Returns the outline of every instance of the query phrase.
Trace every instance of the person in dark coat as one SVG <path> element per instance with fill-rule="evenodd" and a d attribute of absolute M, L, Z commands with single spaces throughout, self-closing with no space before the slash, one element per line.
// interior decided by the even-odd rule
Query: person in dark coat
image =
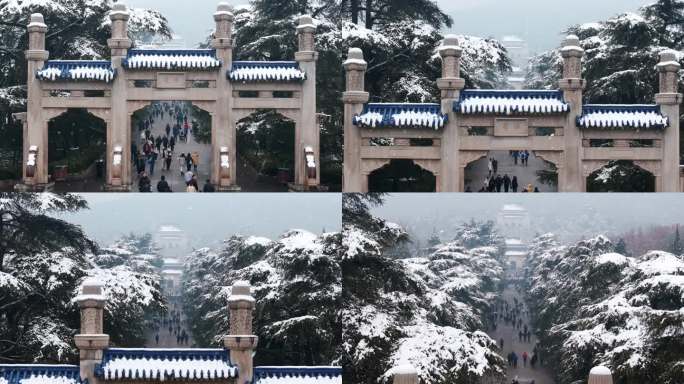
<path fill-rule="evenodd" d="M 495 180 L 496 188 L 496 193 L 501 192 L 502 187 L 503 183 L 503 179 L 501 175 L 497 175 Z"/>
<path fill-rule="evenodd" d="M 509 192 L 511 181 L 510 177 L 506 174 L 505 174 L 503 178 L 503 182 L 504 190 L 505 192 Z"/>
<path fill-rule="evenodd" d="M 172 191 L 164 175 L 162 175 L 160 180 L 157 184 L 157 191 L 160 192 L 172 192 Z"/>
<path fill-rule="evenodd" d="M 151 192 L 151 181 L 150 179 L 145 172 L 142 172 L 141 176 L 138 182 L 139 190 L 139 192 Z"/>
<path fill-rule="evenodd" d="M 495 175 L 498 171 L 498 160 L 494 159 L 492 161 L 493 171 Z"/>
<path fill-rule="evenodd" d="M 494 177 L 490 177 L 488 187 L 488 192 L 490 192 L 490 193 L 495 191 L 496 185 L 495 179 Z"/>
<path fill-rule="evenodd" d="M 517 192 L 518 190 L 518 183 L 517 176 L 513 176 L 513 178 L 511 182 L 511 189 L 513 192 Z"/>
<path fill-rule="evenodd" d="M 192 158 L 190 153 L 188 153 L 185 158 L 186 164 L 186 169 L 187 171 L 191 171 L 192 167 Z"/>
<path fill-rule="evenodd" d="M 215 188 L 214 186 L 209 179 L 207 179 L 203 187 L 203 192 L 208 192 L 210 193 L 215 192 Z"/>
<path fill-rule="evenodd" d="M 174 151 L 175 146 L 176 142 L 176 138 L 175 136 L 171 136 L 169 140 L 169 146 L 172 152 Z"/>

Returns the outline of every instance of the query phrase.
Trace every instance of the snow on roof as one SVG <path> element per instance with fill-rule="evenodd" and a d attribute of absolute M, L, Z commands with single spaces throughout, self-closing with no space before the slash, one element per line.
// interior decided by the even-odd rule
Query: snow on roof
<path fill-rule="evenodd" d="M 578 127 L 587 128 L 633 128 L 656 129 L 663 129 L 668 126 L 668 118 L 661 114 L 660 106 L 656 105 L 600 105 L 584 105 L 582 115 L 577 117 L 576 123 Z"/>
<path fill-rule="evenodd" d="M 519 239 L 506 239 L 505 242 L 506 245 L 521 245 L 524 243 Z"/>
<path fill-rule="evenodd" d="M 80 374 L 80 370 L 79 366 L 73 365 L 52 365 L 30 364 L 24 365 L 0 364 L 0 383 L 5 384 L 81 384 Z"/>
<path fill-rule="evenodd" d="M 151 349 L 139 348 L 135 349 L 117 348 L 109 348 L 104 351 L 103 362 L 95 367 L 95 375 L 106 380 L 135 379 L 154 379 L 162 381 L 167 380 L 181 379 L 185 380 L 204 379 L 232 378 L 237 377 L 237 367 L 231 364 L 228 349 Z"/>
<path fill-rule="evenodd" d="M 342 371 L 341 367 L 333 366 L 311 366 L 305 367 L 283 366 L 273 367 L 275 366 L 259 366 L 254 368 L 254 384 L 342 384 Z"/>
<path fill-rule="evenodd" d="M 177 227 L 173 225 L 161 225 L 159 228 L 158 232 L 179 232 L 183 232 L 182 230 Z"/>
<path fill-rule="evenodd" d="M 110 61 L 83 61 L 81 60 L 75 61 L 52 60 L 46 62 L 43 68 L 36 72 L 36 77 L 41 80 L 51 81 L 64 80 L 82 80 L 112 82 L 117 72 L 112 68 Z"/>
<path fill-rule="evenodd" d="M 603 376 L 607 375 L 611 375 L 611 372 L 609 368 L 604 366 L 599 366 L 592 368 L 590 371 L 590 375 L 599 375 Z"/>
<path fill-rule="evenodd" d="M 507 115 L 516 114 L 555 114 L 569 112 L 569 105 L 564 102 L 562 91 L 532 90 L 466 90 L 461 92 L 460 100 L 454 103 L 454 111 L 464 114 L 503 114 Z"/>
<path fill-rule="evenodd" d="M 528 253 L 529 252 L 517 251 L 506 251 L 505 254 L 505 256 L 526 256 Z"/>
<path fill-rule="evenodd" d="M 526 211 L 525 208 L 519 205 L 515 204 L 505 204 L 502 209 L 502 211 Z"/>
<path fill-rule="evenodd" d="M 228 75 L 229 80 L 246 82 L 249 81 L 277 81 L 281 82 L 294 81 L 302 81 L 306 79 L 306 74 L 299 67 L 297 61 L 234 61 L 232 67 Z"/>
<path fill-rule="evenodd" d="M 179 275 L 183 274 L 183 270 L 169 269 L 167 270 L 163 270 L 162 273 L 163 274 L 175 275 Z"/>
<path fill-rule="evenodd" d="M 221 61 L 217 59 L 215 50 L 211 49 L 178 50 L 168 49 L 160 49 L 150 50 L 134 49 L 129 51 L 127 58 L 123 62 L 123 67 L 131 69 L 162 69 L 166 70 L 175 69 L 214 69 L 221 67 Z"/>
<path fill-rule="evenodd" d="M 374 128 L 379 127 L 411 127 L 441 129 L 448 120 L 448 116 L 441 112 L 441 106 L 437 104 L 390 103 L 369 103 L 364 108 L 362 114 L 354 117 L 353 122 L 356 126 L 370 127 Z"/>

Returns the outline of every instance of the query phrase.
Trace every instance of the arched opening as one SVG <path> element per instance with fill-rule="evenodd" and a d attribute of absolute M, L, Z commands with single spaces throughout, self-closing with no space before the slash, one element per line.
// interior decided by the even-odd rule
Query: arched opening
<path fill-rule="evenodd" d="M 368 177 L 368 186 L 369 192 L 436 192 L 436 178 L 434 174 L 424 169 L 411 160 L 396 159 L 390 161 L 390 163 L 372 172 Z"/>
<path fill-rule="evenodd" d="M 631 161 L 618 160 L 610 162 L 603 167 L 590 174 L 587 178 L 587 192 L 635 192 L 655 192 L 655 176 L 650 172 L 636 165 Z"/>
<path fill-rule="evenodd" d="M 257 111 L 242 119 L 237 122 L 237 181 L 243 191 L 264 192 L 287 192 L 289 183 L 294 182 L 295 164 L 295 122 L 287 118 L 274 110 L 269 109 Z"/>
<path fill-rule="evenodd" d="M 194 188 L 199 192 L 209 185 L 212 168 L 211 133 L 212 119 L 209 113 L 186 101 L 155 101 L 148 106 L 133 113 L 131 124 L 131 149 L 132 171 L 135 191 L 166 192 L 184 192 Z"/>
<path fill-rule="evenodd" d="M 467 165 L 464 174 L 464 185 L 465 191 L 472 192 L 558 192 L 558 172 L 556 166 L 538 156 L 533 151 L 516 149 L 507 151 L 491 151 L 484 157 Z"/>
<path fill-rule="evenodd" d="M 101 119 L 91 114 L 85 109 L 71 109 L 49 121 L 48 126 L 48 168 L 49 180 L 55 183 L 55 192 L 94 192 L 101 191 L 106 180 L 106 164 L 105 160 L 107 133 L 106 123 Z"/>

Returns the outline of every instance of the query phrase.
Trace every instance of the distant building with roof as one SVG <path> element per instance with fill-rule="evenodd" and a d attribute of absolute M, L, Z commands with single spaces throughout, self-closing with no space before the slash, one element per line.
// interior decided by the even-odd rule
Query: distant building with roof
<path fill-rule="evenodd" d="M 223 348 L 110 348 L 109 337 L 103 327 L 103 309 L 106 303 L 101 282 L 89 279 L 83 283 L 81 294 L 76 298 L 81 311 L 81 333 L 75 336 L 75 343 L 80 353 L 80 365 L 38 364 L 0 364 L 0 384 L 105 384 L 158 383 L 169 382 L 206 384 L 342 384 L 342 369 L 336 366 L 275 366 L 253 367 L 253 357 L 259 338 L 251 333 L 255 302 L 248 282 L 236 282 L 232 287 L 227 309 L 230 313 L 230 334 L 223 337 Z"/>
<path fill-rule="evenodd" d="M 182 261 L 187 253 L 190 251 L 189 239 L 186 233 L 181 229 L 175 225 L 169 224 L 165 224 L 160 226 L 154 236 L 154 240 L 159 249 L 162 256 L 180 259 Z"/>
<path fill-rule="evenodd" d="M 501 43 L 506 50 L 512 63 L 512 72 L 509 77 L 508 80 L 513 89 L 522 90 L 524 87 L 525 79 L 528 71 L 530 54 L 527 42 L 521 38 L 516 36 L 504 36 L 501 41 Z"/>

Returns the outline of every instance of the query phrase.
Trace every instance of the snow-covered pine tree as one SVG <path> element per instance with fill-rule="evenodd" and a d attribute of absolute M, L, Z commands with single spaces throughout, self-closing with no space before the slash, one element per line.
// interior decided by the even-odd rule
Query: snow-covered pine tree
<path fill-rule="evenodd" d="M 504 369 L 494 341 L 481 331 L 483 315 L 498 290 L 503 271 L 497 259 L 498 251 L 496 246 L 467 249 L 457 242 L 435 246 L 435 250 L 427 257 L 414 257 L 398 260 L 387 256 L 385 252 L 406 239 L 407 234 L 401 227 L 371 215 L 369 211 L 370 207 L 382 203 L 382 195 L 345 194 L 343 198 L 343 304 L 341 312 L 343 326 L 343 350 L 342 359 L 345 381 L 372 384 L 390 382 L 393 366 L 409 363 L 418 367 L 422 383 L 470 383 L 485 379 L 501 379 Z"/>
<path fill-rule="evenodd" d="M 639 257 L 628 257 L 615 252 L 615 247 L 609 239 L 603 236 L 579 242 L 572 246 L 559 246 L 552 235 L 545 235 L 533 241 L 529 258 L 531 286 L 531 313 L 538 313 L 535 325 L 540 335 L 541 346 L 547 365 L 555 367 L 559 384 L 582 382 L 591 368 L 597 365 L 611 366 L 615 382 L 648 382 L 674 384 L 682 381 L 684 371 L 681 362 L 684 357 L 684 332 L 681 325 L 684 302 L 684 258 L 662 251 L 651 251 Z"/>
<path fill-rule="evenodd" d="M 89 276 L 96 277 L 104 283 L 104 291 L 108 301 L 105 310 L 105 329 L 111 334 L 112 345 L 142 346 L 146 327 L 145 318 L 148 313 L 164 310 L 164 305 L 159 288 L 158 277 L 134 271 L 128 266 L 113 266 L 102 268 L 91 262 L 99 252 L 97 245 L 77 226 L 54 216 L 87 208 L 87 202 L 77 195 L 43 194 L 0 194 L 0 362 L 77 362 L 78 354 L 72 337 L 80 330 L 79 310 L 74 298 L 78 295 L 81 281 Z"/>
<path fill-rule="evenodd" d="M 684 65 L 684 0 L 658 0 L 640 8 L 636 13 L 624 13 L 604 21 L 571 26 L 565 32 L 577 35 L 580 39 L 580 44 L 585 50 L 583 77 L 587 80 L 585 99 L 586 103 L 651 104 L 658 89 L 658 75 L 655 67 L 659 60 L 658 53 L 667 48 L 680 52 L 679 61 Z M 529 72 L 526 81 L 528 87 L 535 89 L 555 89 L 561 73 L 562 61 L 559 48 L 541 54 L 531 59 Z M 684 72 L 680 81 L 680 90 L 684 92 Z"/>
<path fill-rule="evenodd" d="M 221 344 L 223 336 L 229 334 L 229 313 L 227 309 L 227 301 L 232 283 L 238 280 L 248 280 L 252 286 L 257 305 L 255 315 L 255 334 L 260 335 L 254 364 L 265 365 L 328 365 L 339 360 L 341 340 L 341 324 L 337 315 L 342 289 L 339 262 L 340 233 L 329 233 L 318 236 L 302 230 L 290 230 L 275 241 L 260 237 L 232 236 L 218 249 L 202 248 L 189 255 L 186 261 L 186 272 L 184 284 L 185 312 L 188 316 L 193 336 L 199 345 Z"/>

